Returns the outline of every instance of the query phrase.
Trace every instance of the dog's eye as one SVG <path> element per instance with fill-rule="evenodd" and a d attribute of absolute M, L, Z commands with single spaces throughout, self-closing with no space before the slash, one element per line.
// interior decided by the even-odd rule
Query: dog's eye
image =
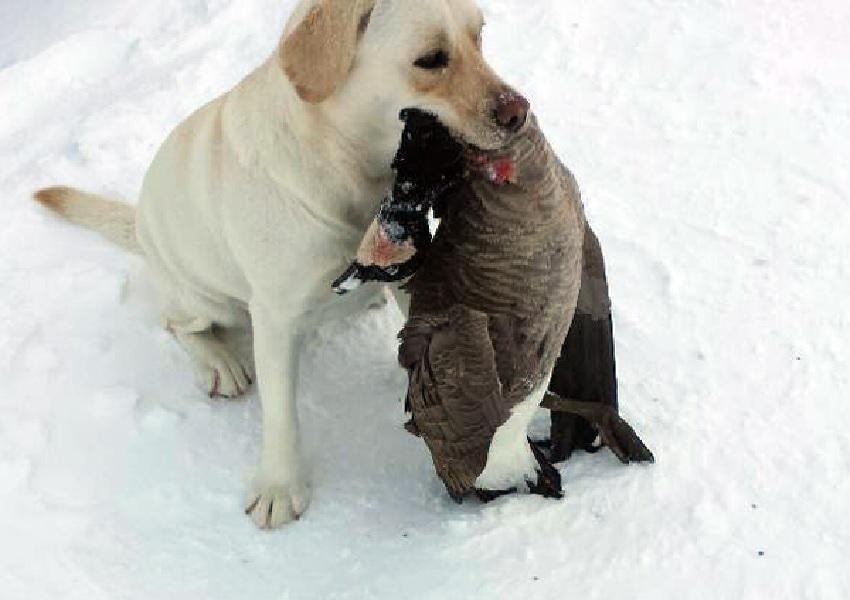
<path fill-rule="evenodd" d="M 414 63 L 415 66 L 421 69 L 430 70 L 434 70 L 446 68 L 449 63 L 449 53 L 442 49 L 440 49 L 427 54 L 417 59 Z"/>

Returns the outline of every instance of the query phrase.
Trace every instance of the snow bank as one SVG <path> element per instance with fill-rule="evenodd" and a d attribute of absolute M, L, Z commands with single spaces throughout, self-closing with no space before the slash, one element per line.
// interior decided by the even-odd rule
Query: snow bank
<path fill-rule="evenodd" d="M 317 335 L 304 358 L 301 409 L 317 492 L 304 520 L 275 534 L 260 533 L 240 512 L 244 486 L 258 451 L 259 412 L 256 396 L 237 403 L 210 402 L 194 385 L 187 357 L 159 327 L 144 266 L 90 235 L 60 223 L 26 200 L 37 186 L 60 182 L 134 198 L 146 166 L 166 132 L 193 109 L 233 84 L 272 50 L 292 2 L 275 0 L 87 0 L 78 2 L 6 0 L 0 6 L 0 469 L 0 595 L 5 599 L 207 599 L 534 598 L 843 599 L 850 595 L 845 559 L 850 551 L 850 443 L 847 358 L 850 325 L 842 296 L 850 290 L 847 264 L 850 187 L 850 6 L 844 0 L 658 3 L 605 0 L 484 0 L 489 23 L 485 46 L 498 70 L 529 95 L 551 139 L 582 184 L 588 209 L 607 251 L 615 301 L 624 412 L 657 453 L 657 466 L 622 469 L 611 455 L 581 456 L 563 467 L 568 497 L 561 503 L 530 497 L 509 497 L 486 507 L 451 504 L 432 473 L 424 446 L 400 429 L 404 376 L 394 366 L 394 338 L 401 317 L 391 308 Z"/>

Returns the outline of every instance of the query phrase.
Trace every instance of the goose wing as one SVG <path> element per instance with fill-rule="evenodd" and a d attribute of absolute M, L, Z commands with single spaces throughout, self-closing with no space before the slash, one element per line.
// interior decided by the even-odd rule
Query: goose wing
<path fill-rule="evenodd" d="M 598 239 L 592 230 L 587 225 L 583 249 L 583 262 L 581 286 L 576 311 L 560 357 L 555 367 L 549 390 L 561 397 L 586 402 L 594 402 L 610 407 L 616 412 L 618 406 L 616 370 L 611 305 L 603 255 Z M 576 448 L 594 451 L 593 445 L 598 433 L 588 420 L 576 414 L 563 412 L 553 412 L 551 433 L 553 462 L 565 461 Z"/>
<path fill-rule="evenodd" d="M 475 481 L 485 468 L 489 449 L 494 433 L 509 417 L 509 408 L 505 406 L 486 314 L 461 305 L 455 305 L 441 317 L 412 317 L 401 334 L 400 362 L 409 372 L 407 407 L 413 416 L 408 429 L 420 435 L 429 447 L 436 470 L 451 495 L 457 500 L 474 488 Z"/>

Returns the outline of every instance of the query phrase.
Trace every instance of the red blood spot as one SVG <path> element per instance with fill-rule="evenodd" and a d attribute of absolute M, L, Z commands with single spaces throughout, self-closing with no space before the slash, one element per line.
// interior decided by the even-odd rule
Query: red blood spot
<path fill-rule="evenodd" d="M 509 158 L 495 159 L 491 164 L 491 179 L 494 184 L 502 185 L 512 181 L 515 174 L 515 166 L 513 160 Z"/>

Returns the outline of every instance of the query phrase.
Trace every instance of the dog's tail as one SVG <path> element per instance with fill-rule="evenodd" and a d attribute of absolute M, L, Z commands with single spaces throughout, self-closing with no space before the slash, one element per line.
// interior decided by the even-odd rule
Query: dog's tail
<path fill-rule="evenodd" d="M 135 227 L 136 211 L 132 205 L 91 194 L 68 187 L 53 187 L 37 191 L 34 195 L 34 200 L 73 223 L 91 229 L 127 251 L 141 255 L 143 252 L 137 240 Z"/>

